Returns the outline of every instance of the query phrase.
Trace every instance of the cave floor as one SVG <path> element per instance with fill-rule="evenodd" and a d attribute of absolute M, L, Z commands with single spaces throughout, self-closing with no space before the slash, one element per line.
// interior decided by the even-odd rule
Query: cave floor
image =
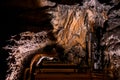
<path fill-rule="evenodd" d="M 49 73 L 50 74 L 39 74 L 35 75 L 35 79 L 33 80 L 115 80 L 111 78 L 104 74 L 98 73 L 73 73 L 63 74 L 65 73 L 55 74 L 57 73 L 53 74 Z"/>

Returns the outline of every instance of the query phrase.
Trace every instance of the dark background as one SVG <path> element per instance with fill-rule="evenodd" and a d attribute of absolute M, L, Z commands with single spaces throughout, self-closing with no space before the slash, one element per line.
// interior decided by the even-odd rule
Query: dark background
<path fill-rule="evenodd" d="M 3 48 L 6 44 L 7 46 L 7 41 L 10 37 L 12 35 L 18 34 L 22 32 L 27 31 L 38 32 L 42 30 L 47 30 L 52 29 L 52 26 L 50 24 L 50 18 L 48 17 L 49 15 L 45 13 L 45 9 L 47 8 L 42 8 L 39 6 L 35 5 L 35 3 L 30 0 L 1 0 L 0 3 L 0 38 L 1 36 L 0 41 L 0 80 L 5 80 L 6 71 L 8 67 L 7 64 L 6 58 L 8 57 L 8 52 L 3 49 L 2 46 Z"/>

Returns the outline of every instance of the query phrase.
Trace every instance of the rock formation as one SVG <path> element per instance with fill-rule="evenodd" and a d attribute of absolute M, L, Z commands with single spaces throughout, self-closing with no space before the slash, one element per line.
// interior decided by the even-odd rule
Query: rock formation
<path fill-rule="evenodd" d="M 1 26 L 4 22 L 9 24 L 2 27 L 10 26 L 14 25 L 16 30 L 17 31 L 13 31 L 11 28 L 9 32 L 4 32 L 6 36 L 12 36 L 9 41 L 5 47 L 1 46 L 5 49 L 8 50 L 9 55 L 8 60 L 9 69 L 9 74 L 6 75 L 6 80 L 18 80 L 21 75 L 19 74 L 21 73 L 24 65 L 24 61 L 32 56 L 37 51 L 41 49 L 47 45 L 53 43 L 63 48 L 68 61 L 75 63 L 79 63 L 79 57 L 81 61 L 81 59 L 85 58 L 87 52 L 91 52 L 92 53 L 86 56 L 89 56 L 89 59 L 92 54 L 92 59 L 94 66 L 95 69 L 100 69 L 109 68 L 112 70 L 113 76 L 115 76 L 116 80 L 120 80 L 120 22 L 119 24 L 120 18 L 120 0 L 104 0 L 106 1 L 98 0 L 65 0 L 59 0 L 61 1 L 53 0 L 33 0 L 29 1 L 19 0 L 12 0 L 11 2 L 6 0 L 7 1 L 2 1 L 1 7 L 5 7 L 1 9 L 7 9 L 4 15 L 4 10 L 2 13 L 1 18 L 2 16 L 3 21 L 2 20 Z M 89 42 L 90 39 L 92 43 L 91 48 L 91 49 L 86 46 Z M 7 19 L 8 17 L 8 21 L 4 20 L 4 18 Z M 7 10 L 9 13 L 10 14 L 6 14 Z M 9 9 L 13 10 L 12 11 L 11 13 Z M 0 41 L 4 42 L 4 39 Z M 7 17 L 3 17 L 5 16 L 8 15 Z M 10 19 L 13 17 L 13 20 Z M 19 32 L 17 32 L 18 29 Z M 10 32 L 12 31 L 13 33 Z M 5 38 L 6 41 L 6 37 Z"/>

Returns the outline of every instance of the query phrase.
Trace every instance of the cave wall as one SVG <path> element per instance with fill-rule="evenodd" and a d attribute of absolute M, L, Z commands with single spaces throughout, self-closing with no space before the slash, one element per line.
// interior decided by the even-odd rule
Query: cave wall
<path fill-rule="evenodd" d="M 7 40 L 9 40 L 13 35 L 20 34 L 22 32 L 28 31 L 35 32 L 39 32 L 39 31 L 52 29 L 52 26 L 50 24 L 50 19 L 46 13 L 45 14 L 45 9 L 48 9 L 46 8 L 42 8 L 37 4 L 35 3 L 37 2 L 32 2 L 32 0 L 31 1 L 29 0 L 1 0 L 0 3 L 0 27 L 1 25 L 0 34 L 1 38 L 0 39 L 0 66 L 1 64 L 0 68 L 1 72 L 0 70 L 0 80 L 5 80 L 8 68 L 8 64 L 7 64 L 8 62 L 6 61 L 9 56 L 8 51 L 3 50 L 3 46 L 7 45 L 8 44 Z M 18 35 L 17 38 L 18 39 L 19 39 Z"/>
<path fill-rule="evenodd" d="M 116 76 L 120 75 L 119 70 L 120 70 L 119 66 L 120 66 L 119 60 L 120 61 L 120 23 L 119 25 L 120 17 L 120 1 L 118 0 L 104 0 L 106 1 L 100 0 L 92 0 L 94 1 L 87 0 L 66 0 L 68 1 L 62 0 L 58 1 L 54 0 L 49 1 L 45 0 L 10 0 L 12 1 L 6 0 L 1 0 L 0 7 L 1 10 L 0 17 L 1 22 L 0 23 L 1 28 L 0 31 L 1 32 L 0 36 L 2 36 L 2 38 L 0 38 L 0 43 L 1 47 L 4 45 L 6 45 L 6 41 L 4 41 L 9 39 L 11 35 L 15 35 L 25 31 L 39 32 L 43 30 L 47 31 L 53 29 L 53 25 L 51 25 L 51 22 L 50 22 L 53 16 L 51 16 L 51 14 L 46 13 L 51 10 L 54 10 L 57 6 L 58 5 L 66 5 L 70 6 L 78 4 L 82 7 L 85 2 L 88 6 L 87 2 L 89 2 L 90 1 L 89 6 L 96 8 L 93 10 L 97 10 L 100 14 L 100 12 L 103 8 L 104 10 L 107 14 L 108 19 L 104 22 L 101 21 L 101 18 L 97 18 L 96 21 L 96 25 L 98 25 L 102 30 L 100 35 L 101 40 L 98 42 L 100 42 L 100 46 L 104 49 L 102 49 L 105 56 L 105 61 L 107 62 L 110 61 L 112 66 L 111 68 L 113 69 L 114 68 L 117 74 L 114 75 Z M 1 64 L 3 64 L 3 66 L 1 66 L 1 69 L 4 69 L 5 66 L 8 66 L 3 63 L 7 63 L 6 60 L 8 56 L 8 54 L 7 53 L 3 54 L 4 51 L 1 48 L 1 57 L 0 55 Z M 5 78 L 5 74 L 4 74 L 2 74 L 1 79 Z M 4 73 L 7 71 L 5 70 L 3 70 Z M 119 80 L 119 76 L 117 79 Z M 104 63 L 106 64 L 108 63 Z"/>

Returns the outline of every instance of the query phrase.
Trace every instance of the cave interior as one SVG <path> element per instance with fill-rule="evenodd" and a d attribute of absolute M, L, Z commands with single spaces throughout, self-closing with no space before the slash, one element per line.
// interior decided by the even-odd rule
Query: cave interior
<path fill-rule="evenodd" d="M 8 51 L 4 50 L 2 47 L 8 44 L 7 41 L 8 40 L 9 40 L 12 35 L 20 34 L 22 32 L 28 31 L 36 33 L 39 32 L 44 31 L 48 31 L 53 30 L 53 27 L 50 22 L 51 20 L 51 18 L 49 14 L 47 13 L 46 12 L 47 9 L 56 7 L 59 4 L 64 5 L 68 5 L 70 6 L 78 4 L 81 6 L 82 6 L 84 2 L 89 1 L 91 0 L 50 0 L 52 2 L 57 3 L 53 6 L 50 6 L 53 4 L 49 4 L 46 6 L 39 2 L 42 1 L 44 2 L 44 0 L 11 0 L 1 0 L 0 3 L 0 11 L 1 9 L 0 16 L 0 27 L 1 25 L 0 34 L 1 38 L 0 39 L 0 71 L 0 80 L 4 80 L 6 77 L 8 67 L 7 62 L 6 60 L 8 56 L 9 56 Z M 120 23 L 119 25 L 120 17 L 120 1 L 118 0 L 95 0 L 93 1 L 97 1 L 101 4 L 112 6 L 112 8 L 108 11 L 107 15 L 109 15 L 109 17 L 107 21 L 103 24 L 104 28 L 102 28 L 98 26 L 98 28 L 95 28 L 95 37 L 93 38 L 97 38 L 98 44 L 97 50 L 99 53 L 99 50 L 105 50 L 106 47 L 105 46 L 101 46 L 100 39 L 102 39 L 102 37 L 106 37 L 110 35 L 115 33 L 119 38 L 120 40 Z M 51 40 L 55 40 L 55 39 L 52 33 L 49 33 L 50 38 Z M 116 43 L 116 46 L 120 47 L 119 45 L 120 43 L 119 41 L 118 43 Z M 116 10 L 116 13 L 112 13 L 112 11 L 115 12 Z M 117 77 L 117 79 L 120 79 L 120 77 Z M 62 51 L 62 49 L 58 48 L 61 49 L 58 51 Z M 108 47 L 112 45 L 111 43 Z M 86 63 L 87 61 L 89 59 L 86 59 Z M 118 75 L 119 74 L 120 76 L 120 73 L 116 74 Z M 114 44 L 115 42 L 113 42 L 113 46 Z M 52 48 L 48 48 L 46 49 L 50 49 Z M 10 43 L 13 45 L 15 44 Z M 120 56 L 119 59 L 117 60 L 120 60 Z M 45 0 L 45 1 L 49 1 L 47 0 Z M 109 26 L 113 25 L 112 26 L 112 27 Z M 113 24 L 112 22 L 113 19 Z M 118 9 L 118 13 L 117 11 Z M 115 15 L 117 16 L 114 16 Z M 104 34 L 106 35 L 103 35 Z M 120 68 L 119 69 L 120 71 Z"/>

